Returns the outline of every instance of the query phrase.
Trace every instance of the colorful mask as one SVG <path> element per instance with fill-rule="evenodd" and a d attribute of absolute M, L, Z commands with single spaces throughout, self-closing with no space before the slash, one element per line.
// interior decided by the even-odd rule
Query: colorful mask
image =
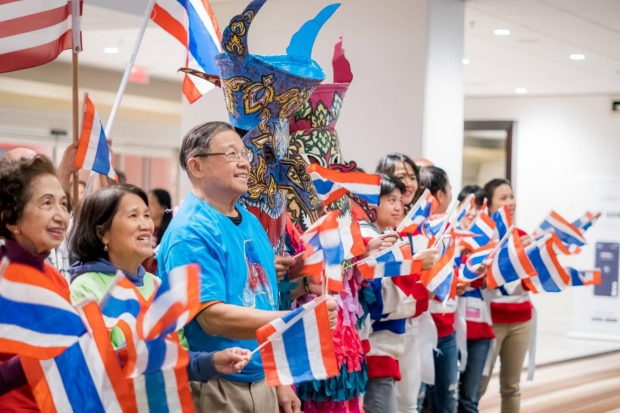
<path fill-rule="evenodd" d="M 266 229 L 276 251 L 280 251 L 284 226 L 283 212 L 286 207 L 286 192 L 294 192 L 307 209 L 316 209 L 320 204 L 306 170 L 306 164 L 301 158 L 288 158 L 289 132 L 289 120 L 307 100 L 325 76 L 323 70 L 311 57 L 312 47 L 320 29 L 338 8 L 339 4 L 327 6 L 313 19 L 304 24 L 292 38 L 284 56 L 266 56 L 250 54 L 248 47 L 248 35 L 251 23 L 266 0 L 253 0 L 241 14 L 234 17 L 223 33 L 222 46 L 224 52 L 215 57 L 220 73 L 220 78 L 190 69 L 180 70 L 209 80 L 222 88 L 231 124 L 243 132 L 247 131 L 243 137 L 244 144 L 253 155 L 247 193 L 241 200 L 251 212 L 258 216 Z"/>

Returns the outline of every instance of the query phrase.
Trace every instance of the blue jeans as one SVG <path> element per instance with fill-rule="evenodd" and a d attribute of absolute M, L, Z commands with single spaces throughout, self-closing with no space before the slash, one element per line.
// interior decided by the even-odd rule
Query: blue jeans
<path fill-rule="evenodd" d="M 434 413 L 456 413 L 457 401 L 457 395 L 458 353 L 456 343 L 456 336 L 454 332 L 450 335 L 438 339 L 438 351 L 434 355 L 435 377 L 435 383 L 433 386 L 427 385 L 422 387 L 422 392 L 425 392 L 428 399 L 430 410 Z M 417 406 L 421 409 L 421 403 Z M 422 401 L 424 397 L 421 393 Z"/>
<path fill-rule="evenodd" d="M 460 377 L 459 392 L 458 413 L 478 413 L 478 404 L 480 396 L 480 388 L 483 376 L 482 376 L 485 364 L 491 344 L 491 339 L 479 339 L 475 340 L 467 340 L 467 347 L 468 355 L 466 369 L 462 372 Z"/>

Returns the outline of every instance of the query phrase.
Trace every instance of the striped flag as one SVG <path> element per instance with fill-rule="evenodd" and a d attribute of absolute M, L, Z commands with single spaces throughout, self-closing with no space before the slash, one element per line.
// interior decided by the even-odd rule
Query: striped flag
<path fill-rule="evenodd" d="M 267 382 L 270 386 L 290 385 L 315 380 L 324 380 L 338 375 L 339 371 L 334 349 L 325 297 L 320 297 L 287 314 L 283 317 L 275 320 L 258 329 L 257 336 Z"/>
<path fill-rule="evenodd" d="M 413 259 L 410 245 L 408 241 L 403 242 L 384 250 L 360 263 L 357 267 L 361 274 L 363 279 L 370 279 L 417 274 L 421 273 L 422 269 L 422 261 Z"/>
<path fill-rule="evenodd" d="M 82 320 L 88 329 L 76 342 L 60 355 L 52 359 L 38 360 L 26 357 L 22 357 L 22 365 L 29 383 L 33 390 L 33 394 L 42 413 L 79 412 L 106 413 L 123 413 L 136 411 L 136 401 L 127 382 L 121 379 L 123 374 L 107 330 L 104 324 L 99 307 L 94 299 L 88 299 L 77 305 Z"/>
<path fill-rule="evenodd" d="M 588 270 L 583 271 L 577 270 L 571 267 L 566 267 L 565 270 L 570 276 L 571 280 L 569 285 L 574 286 L 600 285 L 602 281 L 601 277 L 601 273 L 600 269 Z"/>
<path fill-rule="evenodd" d="M 327 205 L 339 199 L 349 192 L 374 205 L 379 205 L 381 176 L 377 175 L 358 172 L 342 172 L 322 167 L 317 164 L 311 164 L 306 167 L 312 179 L 312 181 L 317 193 L 325 205 Z"/>
<path fill-rule="evenodd" d="M 72 28 L 71 3 L 66 0 L 1 0 L 0 5 L 0 73 L 8 72 L 30 68 L 45 64 L 57 58 L 62 51 L 72 48 Z"/>
<path fill-rule="evenodd" d="M 494 238 L 497 240 L 501 240 L 504 236 L 508 230 L 513 224 L 512 216 L 509 210 L 508 205 L 504 205 L 494 213 L 493 212 L 492 218 L 496 225 L 494 233 Z"/>
<path fill-rule="evenodd" d="M 94 105 L 88 96 L 89 95 L 85 95 L 84 102 L 84 110 L 79 144 L 74 164 L 76 168 L 93 171 L 110 178 L 116 180 L 118 179 L 112 164 L 111 152 L 105 135 L 105 131 Z"/>
<path fill-rule="evenodd" d="M 470 226 L 469 230 L 478 236 L 471 238 L 462 240 L 461 242 L 462 248 L 468 249 L 472 251 L 476 250 L 488 244 L 493 239 L 493 235 L 496 227 L 495 221 L 489 217 L 486 213 L 480 212 Z"/>
<path fill-rule="evenodd" d="M 494 255 L 493 261 L 489 268 L 487 275 L 487 285 L 489 289 L 494 289 L 511 282 L 524 279 L 536 275 L 536 271 L 533 266 L 524 249 L 517 230 L 513 229 L 512 233 L 503 239 L 498 253 Z"/>
<path fill-rule="evenodd" d="M 44 274 L 29 266 L 15 263 L 9 264 L 8 259 L 4 258 L 1 265 L 3 272 L 0 278 L 0 346 L 2 352 L 22 355 L 38 359 L 50 359 L 60 355 L 63 351 L 77 343 L 87 331 L 78 313 L 64 297 L 60 288 L 49 280 Z"/>
<path fill-rule="evenodd" d="M 455 223 L 460 223 L 461 221 L 466 215 L 475 205 L 476 198 L 474 194 L 472 193 L 473 194 L 469 194 L 467 198 L 463 201 L 462 206 L 460 207 L 454 220 Z"/>
<path fill-rule="evenodd" d="M 219 75 L 219 70 L 215 61 L 215 56 L 222 52 L 222 35 L 211 7 L 208 0 L 157 0 L 151 15 L 152 20 L 180 42 L 187 50 L 185 66 L 208 74 Z M 188 101 L 192 103 L 216 87 L 210 82 L 196 76 L 189 76 L 185 74 L 182 90 Z"/>
<path fill-rule="evenodd" d="M 399 233 L 414 234 L 419 233 L 419 227 L 433 214 L 436 209 L 438 204 L 435 198 L 431 195 L 430 190 L 426 189 L 423 193 L 412 207 L 407 215 L 397 227 L 395 231 Z"/>
<path fill-rule="evenodd" d="M 551 236 L 547 236 L 533 245 L 526 248 L 527 255 L 538 275 L 524 279 L 523 282 L 526 287 L 535 294 L 546 292 L 560 292 L 567 288 L 570 284 L 571 280 L 570 276 L 561 265 L 558 260 L 554 245 L 556 241 Z"/>
<path fill-rule="evenodd" d="M 196 263 L 180 267 L 170 271 L 160 284 L 144 312 L 144 317 L 138 318 L 138 334 L 146 340 L 150 340 L 182 329 L 187 323 L 193 319 L 200 309 L 200 267 Z"/>
<path fill-rule="evenodd" d="M 552 211 L 543 221 L 534 232 L 534 237 L 541 237 L 549 233 L 554 232 L 562 242 L 570 246 L 573 245 L 580 247 L 585 245 L 586 241 L 581 231 L 554 211 Z"/>
<path fill-rule="evenodd" d="M 595 224 L 600 217 L 602 213 L 597 213 L 595 214 L 591 212 L 587 211 L 584 215 L 573 222 L 572 225 L 579 229 L 584 234 L 591 226 Z"/>
<path fill-rule="evenodd" d="M 421 280 L 422 284 L 430 291 L 434 293 L 437 298 L 444 304 L 448 298 L 453 298 L 455 295 L 455 291 L 456 285 L 454 277 L 454 260 L 456 248 L 456 243 L 452 242 L 445 254 L 436 262 L 430 271 L 425 271 L 422 273 Z"/>
<path fill-rule="evenodd" d="M 459 272 L 459 280 L 465 282 L 469 283 L 483 277 L 485 274 L 479 274 L 478 270 L 484 261 L 489 257 L 490 253 L 494 250 L 496 243 L 490 243 L 478 249 L 473 250 Z"/>

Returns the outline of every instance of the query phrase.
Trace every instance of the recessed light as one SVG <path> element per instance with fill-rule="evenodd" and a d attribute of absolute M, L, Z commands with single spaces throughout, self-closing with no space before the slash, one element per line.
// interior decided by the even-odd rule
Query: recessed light
<path fill-rule="evenodd" d="M 581 54 L 571 54 L 570 57 L 571 60 L 583 60 L 585 59 L 585 55 Z"/>
<path fill-rule="evenodd" d="M 115 54 L 119 53 L 119 49 L 115 47 L 108 47 L 104 48 L 104 53 L 111 54 Z"/>
<path fill-rule="evenodd" d="M 503 36 L 507 36 L 511 34 L 510 30 L 506 29 L 495 29 L 494 32 L 495 35 Z"/>
<path fill-rule="evenodd" d="M 526 94 L 528 93 L 528 89 L 523 87 L 517 87 L 519 88 L 515 88 L 515 93 L 520 94 Z"/>
<path fill-rule="evenodd" d="M 466 58 L 465 57 L 462 61 L 464 65 L 468 65 L 470 62 L 470 60 Z"/>

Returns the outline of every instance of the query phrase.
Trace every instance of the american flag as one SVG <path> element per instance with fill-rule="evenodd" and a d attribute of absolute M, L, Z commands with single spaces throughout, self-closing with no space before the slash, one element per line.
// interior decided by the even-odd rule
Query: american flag
<path fill-rule="evenodd" d="M 42 65 L 56 59 L 63 50 L 71 49 L 74 42 L 72 34 L 72 3 L 66 0 L 0 0 L 0 73 L 8 72 L 25 69 Z M 76 27 L 76 47 L 81 50 L 79 27 Z"/>

